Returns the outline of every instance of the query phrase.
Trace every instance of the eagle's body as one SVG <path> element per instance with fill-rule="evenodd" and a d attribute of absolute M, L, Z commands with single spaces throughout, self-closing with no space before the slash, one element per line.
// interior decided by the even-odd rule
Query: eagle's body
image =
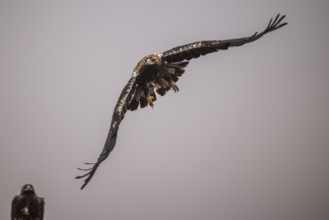
<path fill-rule="evenodd" d="M 40 197 L 37 196 L 32 185 L 31 184 L 27 184 L 22 187 L 20 195 L 15 196 L 12 202 L 11 219 L 12 220 L 43 220 L 44 208 L 44 199 Z"/>
<path fill-rule="evenodd" d="M 116 142 L 117 134 L 120 124 L 127 110 L 136 110 L 139 106 L 143 108 L 149 105 L 153 107 L 153 103 L 156 99 L 156 93 L 162 96 L 171 89 L 175 91 L 175 92 L 179 90 L 176 84 L 180 76 L 184 73 L 184 69 L 188 64 L 191 59 L 200 57 L 200 56 L 215 52 L 219 50 L 225 50 L 231 47 L 237 47 L 256 40 L 260 38 L 265 34 L 275 30 L 287 24 L 288 23 L 281 23 L 285 16 L 277 15 L 274 20 L 271 19 L 267 27 L 263 32 L 257 33 L 247 37 L 225 40 L 201 41 L 188 44 L 171 49 L 162 53 L 157 53 L 146 56 L 140 60 L 133 71 L 132 76 L 124 88 L 115 107 L 109 132 L 105 145 L 96 163 L 85 163 L 94 165 L 89 169 L 79 169 L 89 171 L 83 175 L 75 177 L 80 178 L 86 177 L 81 189 L 83 189 L 93 176 L 98 167 L 108 156 L 113 149 Z"/>

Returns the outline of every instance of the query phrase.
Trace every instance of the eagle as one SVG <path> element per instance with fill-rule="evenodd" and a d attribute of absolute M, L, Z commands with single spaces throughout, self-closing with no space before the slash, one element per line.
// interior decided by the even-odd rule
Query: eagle
<path fill-rule="evenodd" d="M 250 36 L 240 38 L 224 40 L 211 40 L 194 42 L 173 48 L 162 53 L 155 53 L 142 58 L 134 69 L 131 77 L 123 89 L 115 106 L 108 134 L 104 147 L 95 163 L 83 163 L 92 167 L 90 168 L 77 168 L 87 173 L 75 177 L 76 179 L 85 178 L 81 189 L 83 189 L 91 180 L 100 164 L 109 156 L 115 145 L 120 124 L 124 117 L 127 110 L 133 111 L 137 109 L 149 106 L 153 107 L 154 103 L 157 99 L 157 95 L 164 96 L 170 90 L 177 92 L 179 89 L 176 83 L 185 71 L 184 68 L 188 65 L 190 60 L 207 54 L 216 52 L 220 50 L 226 50 L 230 47 L 237 47 L 257 40 L 266 34 L 287 25 L 287 22 L 282 22 L 285 16 L 278 14 L 275 18 L 271 18 L 266 28 L 261 32 L 257 32 Z"/>
<path fill-rule="evenodd" d="M 34 187 L 30 184 L 25 184 L 22 188 L 20 194 L 15 196 L 12 202 L 11 219 L 12 220 L 43 220 L 44 210 L 44 198 L 40 197 L 37 196 L 35 192 Z"/>

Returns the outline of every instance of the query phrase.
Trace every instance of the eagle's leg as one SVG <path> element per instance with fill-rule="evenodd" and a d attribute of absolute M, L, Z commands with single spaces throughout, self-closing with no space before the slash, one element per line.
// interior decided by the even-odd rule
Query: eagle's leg
<path fill-rule="evenodd" d="M 149 95 L 148 97 L 147 95 L 147 101 L 150 106 L 153 107 L 153 105 L 154 97 Z"/>
<path fill-rule="evenodd" d="M 179 91 L 179 89 L 175 82 L 174 81 L 170 81 L 170 86 L 175 92 Z"/>
<path fill-rule="evenodd" d="M 153 101 L 155 101 L 154 97 L 151 95 L 150 87 L 149 86 L 145 86 L 147 87 L 144 87 L 144 94 L 145 94 L 148 105 L 151 105 L 149 106 L 153 107 Z"/>
<path fill-rule="evenodd" d="M 167 84 L 169 88 L 174 90 L 175 92 L 179 91 L 179 89 L 175 82 L 169 74 L 166 78 Z"/>

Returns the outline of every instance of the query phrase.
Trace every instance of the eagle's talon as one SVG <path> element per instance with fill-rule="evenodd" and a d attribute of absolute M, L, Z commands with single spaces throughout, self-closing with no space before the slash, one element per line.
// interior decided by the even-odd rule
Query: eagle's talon
<path fill-rule="evenodd" d="M 179 89 L 175 82 L 171 82 L 171 87 L 176 93 L 177 91 L 178 93 Z"/>
<path fill-rule="evenodd" d="M 147 96 L 147 100 L 148 106 L 149 104 L 152 108 L 153 106 L 154 97 L 152 96 Z"/>

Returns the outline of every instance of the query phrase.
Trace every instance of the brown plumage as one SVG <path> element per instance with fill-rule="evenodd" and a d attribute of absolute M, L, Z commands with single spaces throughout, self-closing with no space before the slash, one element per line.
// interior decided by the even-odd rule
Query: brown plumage
<path fill-rule="evenodd" d="M 254 41 L 260 38 L 265 34 L 285 26 L 288 23 L 281 23 L 285 17 L 278 14 L 275 19 L 271 19 L 266 29 L 259 33 L 257 32 L 250 36 L 241 38 L 224 40 L 200 41 L 173 48 L 160 54 L 155 53 L 147 56 L 141 59 L 135 68 L 129 81 L 122 91 L 114 110 L 108 136 L 103 149 L 96 163 L 85 163 L 93 166 L 88 169 L 79 169 L 87 172 L 86 174 L 75 177 L 78 178 L 85 178 L 84 183 L 81 188 L 82 189 L 87 185 L 95 173 L 98 167 L 108 156 L 113 149 L 116 142 L 117 134 L 120 124 L 127 110 L 135 111 L 138 107 L 143 108 L 147 106 L 153 106 L 156 99 L 156 94 L 163 96 L 170 90 L 178 91 L 179 89 L 176 83 L 183 74 L 190 60 L 220 50 L 225 50 L 231 47 L 237 47 Z"/>
<path fill-rule="evenodd" d="M 39 197 L 37 196 L 33 187 L 31 184 L 27 184 L 23 186 L 21 190 L 20 195 L 15 196 L 12 202 L 11 219 L 12 220 L 43 220 L 44 210 L 44 198 Z"/>

